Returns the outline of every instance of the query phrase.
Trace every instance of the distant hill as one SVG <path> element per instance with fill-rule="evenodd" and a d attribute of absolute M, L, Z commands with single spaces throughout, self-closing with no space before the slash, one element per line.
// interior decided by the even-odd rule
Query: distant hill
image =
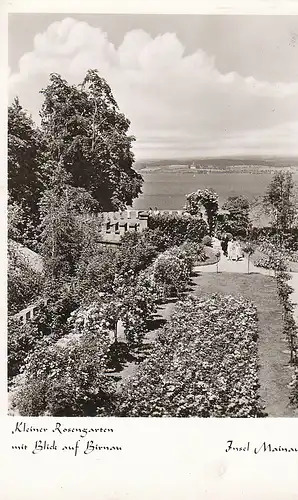
<path fill-rule="evenodd" d="M 141 171 L 144 169 L 163 170 L 174 169 L 189 169 L 190 167 L 198 169 L 209 169 L 222 170 L 233 167 L 254 167 L 267 168 L 271 169 L 278 168 L 298 168 L 298 157 L 280 157 L 247 156 L 243 157 L 210 157 L 198 158 L 154 159 L 143 160 L 135 162 L 135 169 Z"/>

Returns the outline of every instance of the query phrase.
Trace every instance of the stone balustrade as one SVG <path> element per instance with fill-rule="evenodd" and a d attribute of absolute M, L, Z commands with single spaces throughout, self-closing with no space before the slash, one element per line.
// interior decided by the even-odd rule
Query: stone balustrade
<path fill-rule="evenodd" d="M 48 299 L 42 299 L 37 302 L 33 304 L 22 310 L 13 316 L 14 319 L 20 320 L 24 324 L 33 319 L 36 315 L 41 305 L 46 305 L 48 301 Z"/>

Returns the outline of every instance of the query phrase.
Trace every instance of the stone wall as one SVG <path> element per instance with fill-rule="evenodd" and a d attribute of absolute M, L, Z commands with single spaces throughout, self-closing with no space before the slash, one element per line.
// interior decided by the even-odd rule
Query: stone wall
<path fill-rule="evenodd" d="M 148 213 L 143 211 L 129 210 L 119 212 L 104 212 L 100 214 L 102 218 L 101 229 L 101 238 L 103 242 L 115 243 L 119 243 L 122 236 L 127 232 L 142 231 L 148 227 Z"/>
<path fill-rule="evenodd" d="M 119 243 L 122 235 L 129 231 L 130 232 L 136 231 L 140 232 L 148 227 L 148 222 L 149 212 L 147 211 L 126 210 L 122 212 L 104 212 L 99 215 L 102 217 L 101 231 L 102 231 L 101 237 L 103 242 L 110 243 Z M 162 210 L 158 213 L 165 214 L 176 214 L 181 215 L 186 212 L 182 210 Z"/>

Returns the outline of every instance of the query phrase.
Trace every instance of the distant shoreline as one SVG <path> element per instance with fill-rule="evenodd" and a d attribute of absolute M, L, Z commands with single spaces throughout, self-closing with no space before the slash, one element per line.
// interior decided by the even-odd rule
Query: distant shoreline
<path fill-rule="evenodd" d="M 210 168 L 196 168 L 184 166 L 151 166 L 140 168 L 135 168 L 136 171 L 141 174 L 156 173 L 171 174 L 175 173 L 192 174 L 210 174 L 208 173 L 217 174 L 215 173 L 224 174 L 236 173 L 239 174 L 272 174 L 279 170 L 285 170 L 290 171 L 293 173 L 298 173 L 298 166 L 282 166 L 280 167 L 276 166 L 266 167 L 257 165 L 247 166 L 240 165 L 234 166 L 230 166 L 223 168 L 218 168 L 214 167 Z"/>

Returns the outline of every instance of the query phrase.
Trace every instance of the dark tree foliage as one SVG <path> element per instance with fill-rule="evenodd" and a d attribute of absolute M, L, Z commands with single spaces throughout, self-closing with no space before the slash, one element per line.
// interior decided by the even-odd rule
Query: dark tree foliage
<path fill-rule="evenodd" d="M 76 262 L 80 254 L 81 246 L 81 235 L 80 226 L 76 215 L 73 188 L 68 184 L 69 176 L 61 167 L 57 167 L 53 174 L 51 181 L 50 188 L 45 191 L 40 203 L 41 225 L 41 252 L 45 260 L 45 272 L 54 279 L 58 279 L 64 276 L 70 276 L 74 273 Z"/>
<path fill-rule="evenodd" d="M 162 235 L 167 239 L 167 249 L 171 246 L 180 245 L 186 241 L 200 242 L 207 233 L 207 225 L 203 219 L 197 216 L 172 214 L 151 215 L 148 220 L 148 227 L 153 230 L 159 230 Z"/>
<path fill-rule="evenodd" d="M 17 97 L 8 109 L 8 183 L 9 199 L 10 203 L 16 203 L 23 209 L 23 218 L 18 224 L 21 235 L 21 243 L 32 245 L 32 240 L 36 240 L 36 229 L 39 220 L 38 207 L 38 201 L 45 187 L 47 179 L 47 169 L 43 166 L 46 162 L 46 146 L 43 135 L 39 129 L 34 124 L 30 116 L 24 111 Z"/>
<path fill-rule="evenodd" d="M 275 230 L 279 236 L 280 244 L 283 244 L 284 237 L 284 233 L 290 230 L 293 226 L 293 224 L 297 215 L 297 204 L 295 198 L 295 187 L 292 173 L 288 172 L 281 172 L 276 173 L 268 187 L 265 195 L 263 199 L 263 206 L 266 212 L 270 217 L 271 221 L 271 225 Z"/>
<path fill-rule="evenodd" d="M 249 217 L 249 213 L 250 207 L 249 202 L 244 196 L 240 195 L 241 196 L 232 196 L 227 199 L 222 208 L 230 213 L 225 215 L 222 222 L 219 224 L 221 232 L 227 232 L 231 233 L 235 236 L 240 236 L 245 237 L 248 231 L 250 222 Z"/>
<path fill-rule="evenodd" d="M 60 75 L 54 74 L 50 75 L 50 83 L 42 92 L 45 98 L 41 111 L 41 118 L 42 128 L 47 138 L 48 146 L 51 156 L 55 161 L 60 162 L 71 175 L 71 183 L 75 186 L 86 188 L 100 204 L 102 210 L 111 210 L 120 209 L 132 204 L 133 199 L 141 192 L 142 178 L 133 168 L 133 154 L 131 148 L 134 138 L 128 134 L 130 122 L 120 111 L 109 86 L 105 80 L 99 76 L 96 70 L 89 70 L 82 84 L 77 86 L 68 84 Z"/>
<path fill-rule="evenodd" d="M 9 314 L 15 314 L 37 299 L 42 288 L 42 274 L 32 268 L 26 258 L 19 252 L 15 246 L 9 243 L 8 248 L 8 278 L 7 282 L 8 310 Z"/>
<path fill-rule="evenodd" d="M 116 266 L 118 273 L 122 274 L 132 272 L 136 274 L 150 265 L 158 253 L 158 248 L 152 238 L 152 234 L 146 232 L 142 233 L 134 232 L 123 235 L 121 243 L 121 249 L 116 258 Z"/>

